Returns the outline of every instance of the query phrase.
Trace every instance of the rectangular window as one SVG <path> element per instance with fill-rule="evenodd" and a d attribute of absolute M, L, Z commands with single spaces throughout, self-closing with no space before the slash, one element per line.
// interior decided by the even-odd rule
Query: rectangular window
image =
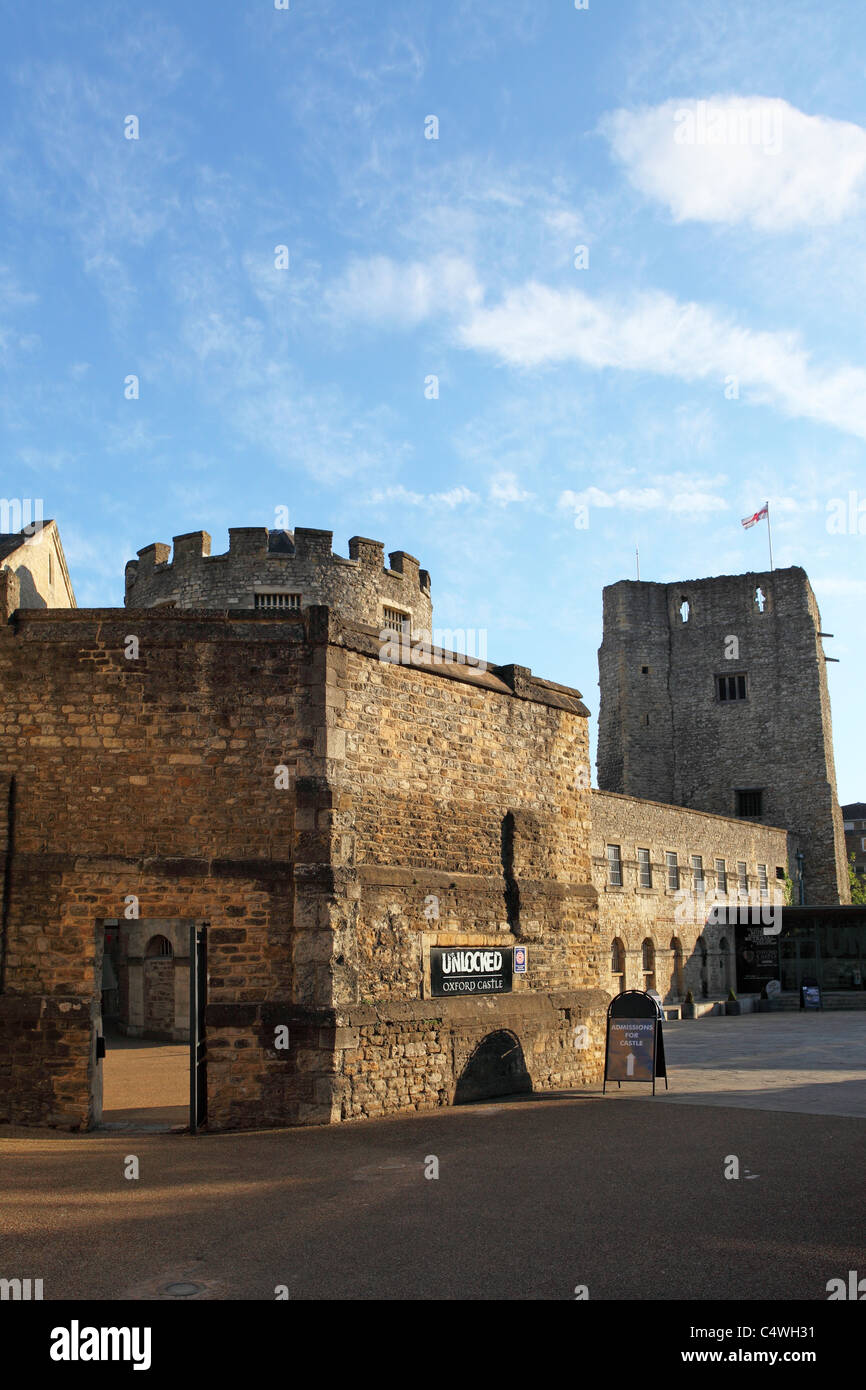
<path fill-rule="evenodd" d="M 757 863 L 757 867 L 759 883 L 759 891 L 762 899 L 769 898 L 768 881 L 768 874 L 766 864 Z"/>
<path fill-rule="evenodd" d="M 742 674 L 716 676 L 716 688 L 717 698 L 719 702 L 742 701 L 747 698 L 746 675 Z"/>
<path fill-rule="evenodd" d="M 616 845 L 608 845 L 607 850 L 609 882 L 613 886 L 622 886 L 622 871 L 620 846 Z"/>
<path fill-rule="evenodd" d="M 667 871 L 668 889 L 674 891 L 679 890 L 679 872 L 677 856 L 677 852 L 666 852 L 665 856 Z"/>
<path fill-rule="evenodd" d="M 694 855 L 691 858 L 691 862 L 693 878 L 693 888 L 696 893 L 705 893 L 705 883 L 702 856 Z"/>
<path fill-rule="evenodd" d="M 639 886 L 642 888 L 652 888 L 652 871 L 650 857 L 650 850 L 646 848 L 638 848 L 637 852 L 639 873 Z"/>
<path fill-rule="evenodd" d="M 748 895 L 748 882 L 747 863 L 743 861 L 738 861 L 737 867 L 738 879 L 738 890 L 740 894 Z"/>
<path fill-rule="evenodd" d="M 48 570 L 49 586 L 53 586 L 54 580 L 54 562 L 53 555 L 49 549 L 48 560 Z"/>
<path fill-rule="evenodd" d="M 846 833 L 854 831 L 855 828 L 853 820 L 852 822 L 846 821 L 844 824 L 844 830 Z"/>
<path fill-rule="evenodd" d="M 716 885 L 717 891 L 722 894 L 727 894 L 727 884 L 726 863 L 724 859 L 715 859 Z"/>
<path fill-rule="evenodd" d="M 385 606 L 383 610 L 383 629 L 398 634 L 410 635 L 410 615 L 400 610 Z"/>
<path fill-rule="evenodd" d="M 861 850 L 862 850 L 866 851 L 866 838 L 861 838 Z"/>
<path fill-rule="evenodd" d="M 301 607 L 301 593 L 273 592 L 257 592 L 254 597 L 256 610 L 279 611 L 298 611 Z"/>
<path fill-rule="evenodd" d="M 741 818 L 758 817 L 762 816 L 763 790 L 745 789 L 735 791 L 736 805 L 736 815 Z"/>

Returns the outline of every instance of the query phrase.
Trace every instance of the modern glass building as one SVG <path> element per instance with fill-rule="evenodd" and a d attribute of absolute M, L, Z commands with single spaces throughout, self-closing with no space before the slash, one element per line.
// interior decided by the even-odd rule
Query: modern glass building
<path fill-rule="evenodd" d="M 823 993 L 863 991 L 866 987 L 866 907 L 840 906 L 788 906 L 775 909 L 777 916 L 773 922 L 767 913 L 763 922 L 758 907 L 720 910 L 711 921 L 731 927 L 736 943 L 736 990 L 742 994 L 760 994 L 768 981 L 779 980 L 783 993 L 797 993 L 803 981 L 817 981 Z"/>

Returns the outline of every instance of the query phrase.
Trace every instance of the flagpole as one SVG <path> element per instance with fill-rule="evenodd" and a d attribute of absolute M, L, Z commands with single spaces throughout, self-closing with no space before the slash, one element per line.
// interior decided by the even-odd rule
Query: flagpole
<path fill-rule="evenodd" d="M 771 534 L 769 508 L 768 500 L 765 504 L 768 524 L 768 537 L 770 566 L 770 570 L 772 573 L 774 567 L 773 562 L 772 541 Z"/>

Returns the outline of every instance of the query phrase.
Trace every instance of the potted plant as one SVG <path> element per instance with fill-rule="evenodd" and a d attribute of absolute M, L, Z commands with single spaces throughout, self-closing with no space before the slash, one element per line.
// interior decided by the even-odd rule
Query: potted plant
<path fill-rule="evenodd" d="M 686 994 L 682 1006 L 682 1019 L 694 1019 L 697 1017 L 696 1010 L 696 1005 L 693 993 L 690 988 Z"/>
<path fill-rule="evenodd" d="M 741 1004 L 737 999 L 736 995 L 732 987 L 729 991 L 728 999 L 725 1004 L 725 1011 L 726 1015 L 730 1015 L 737 1016 L 741 1014 Z"/>

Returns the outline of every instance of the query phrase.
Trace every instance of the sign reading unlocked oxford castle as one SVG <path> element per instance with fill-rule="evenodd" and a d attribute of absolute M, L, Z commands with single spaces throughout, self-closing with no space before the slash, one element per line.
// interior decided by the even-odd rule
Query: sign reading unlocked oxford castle
<path fill-rule="evenodd" d="M 145 548 L 127 567 L 125 609 L 77 609 L 54 523 L 44 523 L 43 550 L 23 536 L 0 536 L 0 1119 L 81 1128 L 100 1122 L 103 1012 L 114 1009 L 129 1031 L 181 1038 L 190 923 L 208 923 L 205 1046 L 208 1127 L 319 1123 L 438 1105 L 529 1084 L 544 1091 L 601 1082 L 608 998 L 621 989 L 655 986 L 668 999 L 723 990 L 734 956 L 725 927 L 708 924 L 707 901 L 725 892 L 773 893 L 788 870 L 810 901 L 843 902 L 847 891 L 817 607 L 802 569 L 672 585 L 621 583 L 605 591 L 599 791 L 590 790 L 588 712 L 579 693 L 513 665 L 492 665 L 437 650 L 433 661 L 391 659 L 382 634 L 431 631 L 430 577 L 412 556 L 354 536 L 346 559 L 332 554 L 329 531 L 232 528 L 228 553 L 214 556 L 204 531 Z M 728 634 L 740 634 L 735 671 L 724 653 Z"/>

